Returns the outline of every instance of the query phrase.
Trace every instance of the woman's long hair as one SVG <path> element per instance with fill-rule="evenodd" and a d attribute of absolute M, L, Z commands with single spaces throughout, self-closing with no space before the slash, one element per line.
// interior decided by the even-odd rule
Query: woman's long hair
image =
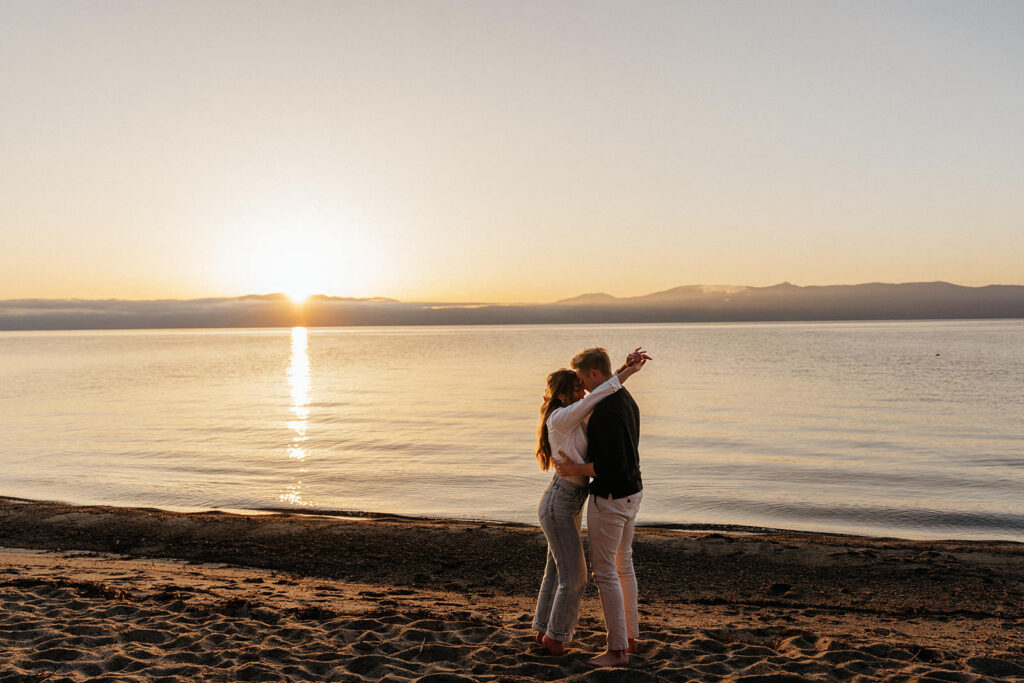
<path fill-rule="evenodd" d="M 536 451 L 536 456 L 542 470 L 546 471 L 550 469 L 552 457 L 546 422 L 551 413 L 555 410 L 572 402 L 578 379 L 574 371 L 567 369 L 560 369 L 550 374 L 547 378 L 547 384 L 543 403 L 540 410 L 541 415 L 538 430 L 538 445 Z M 565 397 L 569 397 L 567 402 Z"/>

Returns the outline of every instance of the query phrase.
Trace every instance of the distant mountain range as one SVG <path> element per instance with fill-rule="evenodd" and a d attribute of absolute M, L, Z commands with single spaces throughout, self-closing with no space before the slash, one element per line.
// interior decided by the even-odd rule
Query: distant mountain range
<path fill-rule="evenodd" d="M 127 301 L 119 300 L 58 300 L 28 299 L 0 301 L 0 330 L 183 328 L 402 325 L 692 322 L 874 320 L 1024 318 L 1024 286 L 1008 285 L 965 287 L 943 282 L 891 284 L 880 283 L 802 287 L 787 283 L 766 287 L 719 285 L 682 286 L 642 296 L 621 298 L 602 293 L 587 294 L 546 304 L 507 305 L 503 304 L 404 302 L 386 298 L 358 299 L 316 295 L 299 307 L 282 294 L 186 300 Z"/>

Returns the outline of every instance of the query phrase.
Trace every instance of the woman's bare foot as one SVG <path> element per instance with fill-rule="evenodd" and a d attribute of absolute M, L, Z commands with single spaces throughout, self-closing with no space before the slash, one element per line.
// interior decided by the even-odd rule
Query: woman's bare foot
<path fill-rule="evenodd" d="M 627 664 L 629 660 L 628 654 L 624 651 L 619 651 L 607 650 L 602 654 L 587 660 L 587 663 L 596 667 L 617 666 L 623 666 Z"/>
<path fill-rule="evenodd" d="M 628 638 L 628 648 L 624 651 L 628 654 L 632 654 L 636 653 L 637 649 L 636 644 L 636 640 L 632 638 Z"/>
<path fill-rule="evenodd" d="M 560 655 L 564 654 L 564 644 L 561 642 L 548 637 L 545 635 L 542 639 L 542 643 L 552 655 Z"/>

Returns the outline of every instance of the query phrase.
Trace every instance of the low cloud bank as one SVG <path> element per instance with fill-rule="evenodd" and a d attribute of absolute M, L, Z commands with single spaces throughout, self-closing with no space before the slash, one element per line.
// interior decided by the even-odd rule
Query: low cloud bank
<path fill-rule="evenodd" d="M 120 300 L 52 300 L 30 299 L 0 301 L 0 330 L 141 329 L 229 327 L 352 326 L 408 325 L 590 323 L 794 321 L 838 320 L 1024 318 L 1024 286 L 964 287 L 947 283 L 870 284 L 815 287 L 801 287 L 785 283 L 771 287 L 711 286 L 702 285 L 681 287 L 640 297 L 618 298 L 605 294 L 589 294 L 551 304 L 519 305 L 428 303 L 409 303 L 386 299 L 358 299 L 317 296 L 298 306 L 281 294 L 187 300 L 126 301 Z"/>

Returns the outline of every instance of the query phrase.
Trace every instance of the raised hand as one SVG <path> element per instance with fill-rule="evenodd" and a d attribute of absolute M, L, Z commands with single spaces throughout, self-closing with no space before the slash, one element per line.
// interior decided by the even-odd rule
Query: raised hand
<path fill-rule="evenodd" d="M 628 355 L 625 364 L 616 372 L 621 382 L 640 370 L 648 360 L 652 358 L 640 347 L 638 347 Z"/>
<path fill-rule="evenodd" d="M 642 347 L 638 347 L 627 356 L 627 365 L 639 364 L 643 365 L 647 361 L 652 359 Z"/>

